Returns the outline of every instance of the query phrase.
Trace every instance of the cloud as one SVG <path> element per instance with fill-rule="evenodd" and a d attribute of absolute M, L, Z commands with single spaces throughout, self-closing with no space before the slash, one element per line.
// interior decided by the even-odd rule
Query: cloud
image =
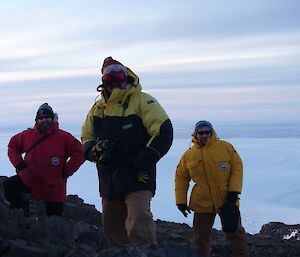
<path fill-rule="evenodd" d="M 98 72 L 99 74 L 99 69 L 93 69 L 79 69 L 67 70 L 69 69 L 61 70 L 33 70 L 18 72 L 1 72 L 0 75 L 0 83 L 12 81 L 19 81 L 34 80 L 38 80 L 56 78 L 60 78 L 71 77 L 76 80 L 76 77 L 92 75 L 97 75 Z"/>
<path fill-rule="evenodd" d="M 100 67 L 103 59 L 108 56 L 113 56 L 132 69 L 139 75 L 144 90 L 162 90 L 153 91 L 174 119 L 190 119 L 200 114 L 217 119 L 235 118 L 240 119 L 265 119 L 276 119 L 276 112 L 285 115 L 286 119 L 297 119 L 299 87 L 300 50 L 299 9 L 300 5 L 299 1 L 276 2 L 268 0 L 245 2 L 242 7 L 239 1 L 230 0 L 225 3 L 218 1 L 207 2 L 192 0 L 188 4 L 175 0 L 143 2 L 139 1 L 121 2 L 101 2 L 92 0 L 88 3 L 78 0 L 53 4 L 53 1 L 14 1 L 1 5 L 1 15 L 0 70 L 0 92 L 2 99 L 0 103 L 0 112 L 5 121 L 24 120 L 29 117 L 19 111 L 35 113 L 35 108 L 42 101 L 50 101 L 62 111 L 62 117 L 66 120 L 81 120 L 97 95 L 95 89 L 100 80 Z M 12 115 L 7 113 L 6 107 L 10 108 Z M 17 111 L 12 106 L 19 106 Z"/>
<path fill-rule="evenodd" d="M 259 120 L 270 121 L 278 119 L 279 114 L 281 119 L 290 120 L 295 119 L 296 113 L 300 111 L 300 88 L 297 84 L 293 86 L 288 86 L 284 88 L 276 86 L 262 87 L 257 86 L 241 87 L 240 88 L 234 87 L 219 88 L 219 87 L 194 88 L 168 89 L 158 89 L 147 91 L 159 99 L 163 106 L 164 105 L 174 120 L 184 120 L 200 119 L 213 119 L 218 121 L 231 120 Z M 293 92 L 291 96 L 290 92 Z"/>
<path fill-rule="evenodd" d="M 184 39 L 175 41 L 139 43 L 135 43 L 134 47 L 125 47 L 123 51 L 129 56 L 119 59 L 138 72 L 143 74 L 152 73 L 158 73 L 162 75 L 165 73 L 223 71 L 233 70 L 240 71 L 243 69 L 264 68 L 264 69 L 280 67 L 290 70 L 291 65 L 300 65 L 299 57 L 300 55 L 300 33 L 292 33 L 290 34 L 270 35 L 251 37 L 223 38 L 225 39 L 217 41 L 205 40 L 190 40 Z M 78 42 L 70 46 L 66 43 L 48 46 L 38 47 L 30 47 L 17 59 L 18 53 L 14 50 L 19 46 L 6 43 L 0 52 L 0 62 L 2 57 L 0 64 L 4 68 L 0 75 L 0 82 L 9 81 L 76 76 L 87 75 L 99 75 L 101 59 L 95 57 L 94 53 L 95 49 L 90 49 L 86 47 L 92 43 Z M 16 52 L 11 57 L 9 67 L 9 71 L 5 72 L 5 65 L 11 52 Z M 11 71 L 14 67 L 20 67 L 21 71 Z M 85 56 L 81 58 L 82 52 L 85 52 Z M 145 53 L 144 49 L 151 49 Z M 135 56 L 139 56 L 138 60 Z"/>

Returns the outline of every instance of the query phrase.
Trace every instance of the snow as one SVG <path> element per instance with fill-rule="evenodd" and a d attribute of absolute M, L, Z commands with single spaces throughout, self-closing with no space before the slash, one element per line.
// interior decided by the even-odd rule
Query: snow
<path fill-rule="evenodd" d="M 294 224 L 299 223 L 300 211 L 300 174 L 299 170 L 300 164 L 300 138 L 230 138 L 226 140 L 233 144 L 236 149 L 239 153 L 244 163 L 244 178 L 243 191 L 241 195 L 241 206 L 242 222 L 247 232 L 252 234 L 258 233 L 262 225 L 272 221 L 283 222 L 287 224 Z M 157 172 L 157 191 L 155 196 L 152 201 L 152 210 L 154 218 L 164 220 L 192 225 L 192 214 L 186 218 L 178 211 L 175 204 L 174 185 L 174 178 L 175 170 L 181 156 L 189 146 L 190 142 L 190 138 L 179 138 L 174 140 L 173 145 L 168 154 L 159 162 Z M 86 203 L 94 204 L 97 209 L 101 210 L 101 201 L 98 191 L 98 180 L 96 168 L 92 163 L 86 162 L 81 167 L 77 173 L 69 179 L 68 186 L 68 194 L 77 194 L 84 199 Z M 0 133 L 0 171 L 1 175 L 11 176 L 15 174 L 14 169 L 11 165 L 7 157 L 7 142 L 14 133 Z M 217 217 L 214 227 L 220 229 L 220 222 Z"/>
<path fill-rule="evenodd" d="M 283 239 L 288 240 L 296 236 L 297 236 L 299 231 L 296 229 L 294 231 L 293 229 L 289 235 L 285 235 L 284 234 Z M 299 240 L 299 238 L 296 239 Z"/>

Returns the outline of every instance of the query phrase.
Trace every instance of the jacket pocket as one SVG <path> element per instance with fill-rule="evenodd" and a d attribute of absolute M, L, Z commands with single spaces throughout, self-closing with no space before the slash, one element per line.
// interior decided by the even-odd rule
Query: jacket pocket
<path fill-rule="evenodd" d="M 201 160 L 195 160 L 187 162 L 187 166 L 190 176 L 194 181 L 196 177 L 201 176 L 202 171 L 201 170 L 202 165 Z"/>
<path fill-rule="evenodd" d="M 210 191 L 208 187 L 208 184 L 204 183 L 200 184 L 195 184 L 192 190 L 190 200 L 190 204 L 194 209 L 199 210 L 203 209 L 212 208 L 213 204 Z"/>

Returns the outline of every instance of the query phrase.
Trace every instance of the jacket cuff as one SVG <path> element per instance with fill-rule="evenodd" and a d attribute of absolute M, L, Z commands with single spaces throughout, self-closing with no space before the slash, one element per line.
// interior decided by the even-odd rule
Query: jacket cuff
<path fill-rule="evenodd" d="M 14 167 L 18 170 L 20 170 L 25 169 L 27 166 L 27 164 L 23 161 L 21 162 Z"/>
<path fill-rule="evenodd" d="M 150 147 L 147 147 L 142 150 L 142 151 L 138 156 L 134 163 L 134 166 L 140 171 L 146 171 L 153 168 L 159 160 L 160 159 L 160 155 L 159 152 L 154 149 Z"/>
<path fill-rule="evenodd" d="M 68 178 L 74 174 L 69 174 L 64 171 L 63 170 L 62 175 L 64 178 Z"/>
<path fill-rule="evenodd" d="M 94 160 L 91 159 L 90 155 L 90 151 L 91 151 L 93 147 L 96 143 L 95 141 L 88 141 L 90 142 L 86 142 L 84 145 L 84 155 L 85 159 L 93 162 Z"/>

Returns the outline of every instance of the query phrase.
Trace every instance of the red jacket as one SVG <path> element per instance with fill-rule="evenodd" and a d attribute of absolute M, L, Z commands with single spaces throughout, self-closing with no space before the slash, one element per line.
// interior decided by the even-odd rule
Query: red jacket
<path fill-rule="evenodd" d="M 81 143 L 69 133 L 59 129 L 57 123 L 54 123 L 50 128 L 45 131 L 41 132 L 37 129 L 37 125 L 32 129 L 28 129 L 12 137 L 8 145 L 8 155 L 11 163 L 15 166 L 24 161 L 23 160 L 22 154 L 27 152 L 29 148 L 37 142 L 42 137 L 46 136 L 46 138 L 38 144 L 26 155 L 24 160 L 27 167 L 19 171 L 18 175 L 20 176 L 23 183 L 31 189 L 31 194 L 33 198 L 49 201 L 58 202 L 62 202 L 66 200 L 66 184 L 67 180 L 65 175 L 70 176 L 79 168 L 84 161 L 83 148 Z"/>

